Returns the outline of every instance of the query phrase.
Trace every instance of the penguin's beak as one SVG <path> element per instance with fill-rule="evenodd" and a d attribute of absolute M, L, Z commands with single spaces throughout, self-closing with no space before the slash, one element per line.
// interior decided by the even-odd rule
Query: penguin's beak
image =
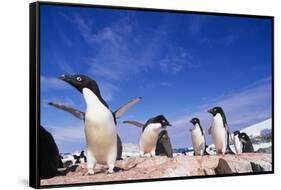
<path fill-rule="evenodd" d="M 70 75 L 63 75 L 65 74 L 61 75 L 58 77 L 59 79 L 64 81 L 72 85 L 73 85 L 74 78 Z"/>
<path fill-rule="evenodd" d="M 213 114 L 213 110 L 212 109 L 210 109 L 208 110 L 206 111 L 210 113 Z"/>
<path fill-rule="evenodd" d="M 77 84 L 74 76 L 72 75 L 66 75 L 62 74 L 64 75 L 60 75 L 58 78 L 63 81 L 64 81 L 74 87 L 79 91 L 81 92 L 81 88 L 80 88 L 79 84 Z"/>
<path fill-rule="evenodd" d="M 67 75 L 62 74 L 64 75 L 60 75 L 58 78 L 58 79 L 63 80 L 65 80 L 66 76 Z"/>
<path fill-rule="evenodd" d="M 62 80 L 66 82 L 70 82 L 72 78 L 70 75 L 63 75 L 65 74 L 61 75 L 58 77 L 61 81 Z"/>
<path fill-rule="evenodd" d="M 164 125 L 167 126 L 173 126 L 168 122 Z"/>

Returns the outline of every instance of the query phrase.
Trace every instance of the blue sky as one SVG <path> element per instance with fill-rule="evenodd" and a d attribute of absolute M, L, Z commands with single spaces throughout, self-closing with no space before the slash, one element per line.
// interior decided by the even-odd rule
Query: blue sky
<path fill-rule="evenodd" d="M 272 48 L 271 39 L 271 20 L 264 18 L 253 18 L 191 14 L 133 11 L 46 5 L 41 5 L 40 25 L 41 33 L 40 39 L 41 53 L 41 124 L 53 134 L 61 152 L 69 152 L 84 149 L 85 145 L 83 122 L 64 112 L 47 105 L 49 101 L 61 102 L 85 111 L 85 105 L 82 95 L 71 86 L 57 79 L 60 74 L 73 74 L 78 73 L 87 75 L 96 80 L 100 87 L 102 95 L 113 110 L 133 98 L 142 96 L 143 100 L 128 111 L 119 121 L 117 129 L 124 143 L 133 143 L 137 145 L 141 129 L 121 124 L 123 120 L 135 120 L 144 122 L 149 118 L 163 113 L 173 125 L 169 130 L 170 137 L 174 148 L 191 146 L 191 140 L 189 130 L 192 126 L 188 121 L 193 117 L 200 117 L 204 129 L 210 126 L 212 117 L 205 110 L 218 105 L 224 108 L 231 131 L 243 128 L 271 117 L 271 71 Z"/>

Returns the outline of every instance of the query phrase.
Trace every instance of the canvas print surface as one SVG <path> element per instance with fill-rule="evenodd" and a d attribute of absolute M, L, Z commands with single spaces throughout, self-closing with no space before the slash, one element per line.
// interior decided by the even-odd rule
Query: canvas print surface
<path fill-rule="evenodd" d="M 272 52 L 272 18 L 208 14 L 200 13 L 123 9 L 103 7 L 69 6 L 46 4 L 40 4 L 40 99 L 39 158 L 40 186 L 143 180 L 164 178 L 169 179 L 184 177 L 222 176 L 227 175 L 264 173 L 272 171 Z"/>

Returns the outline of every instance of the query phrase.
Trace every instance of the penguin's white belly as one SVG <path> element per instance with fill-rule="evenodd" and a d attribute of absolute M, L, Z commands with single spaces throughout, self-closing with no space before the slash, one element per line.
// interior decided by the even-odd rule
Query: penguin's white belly
<path fill-rule="evenodd" d="M 212 132 L 212 137 L 216 150 L 216 151 L 220 151 L 225 152 L 226 146 L 226 129 L 224 127 L 223 122 L 221 118 L 215 118 L 218 116 L 214 117 L 214 120 L 212 125 L 212 129 L 211 134 Z"/>
<path fill-rule="evenodd" d="M 205 142 L 204 138 L 201 132 L 200 128 L 197 128 L 196 126 L 196 128 L 192 130 L 192 142 L 194 151 L 196 155 L 200 155 L 204 152 Z"/>
<path fill-rule="evenodd" d="M 87 88 L 84 88 L 83 91 L 84 98 L 87 105 L 87 109 L 85 115 L 85 134 L 88 148 L 95 159 L 98 163 L 102 164 L 106 164 L 110 158 L 111 162 L 116 159 L 117 149 L 117 134 L 114 119 L 111 111 L 103 104 L 101 102 L 98 98 L 92 91 Z"/>
<path fill-rule="evenodd" d="M 225 149 L 226 147 L 226 132 L 224 128 L 218 127 L 214 127 L 212 131 L 212 136 L 214 144 L 215 144 L 216 150 L 220 150 L 221 151 Z"/>
<path fill-rule="evenodd" d="M 144 153 L 149 153 L 154 150 L 156 149 L 156 145 L 158 138 L 158 136 L 160 132 L 161 126 L 158 128 L 160 129 L 149 126 L 143 132 L 140 137 L 140 151 L 142 151 Z"/>
<path fill-rule="evenodd" d="M 95 158 L 97 162 L 97 163 L 104 164 L 106 163 L 111 153 L 118 152 L 116 151 L 112 151 L 117 148 L 117 135 L 115 127 L 115 123 L 114 123 L 112 114 L 113 113 L 109 112 L 107 114 L 103 115 L 95 115 L 98 117 L 90 117 L 86 116 L 91 113 L 86 113 L 85 126 L 85 131 L 87 142 L 88 147 Z"/>
<path fill-rule="evenodd" d="M 85 159 L 83 158 L 78 160 L 81 162 L 79 163 L 85 163 Z"/>
<path fill-rule="evenodd" d="M 234 142 L 235 150 L 237 154 L 241 154 L 242 152 L 242 145 L 240 141 L 238 136 L 236 136 L 238 135 L 234 136 Z"/>

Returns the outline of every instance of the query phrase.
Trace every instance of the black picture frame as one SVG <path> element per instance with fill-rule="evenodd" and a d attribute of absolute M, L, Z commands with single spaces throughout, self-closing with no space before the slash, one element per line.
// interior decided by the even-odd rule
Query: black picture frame
<path fill-rule="evenodd" d="M 30 87 L 29 92 L 29 120 L 30 124 L 29 129 L 29 185 L 34 188 L 43 188 L 66 187 L 110 184 L 133 183 L 154 181 L 177 180 L 202 178 L 225 177 L 251 175 L 270 174 L 274 173 L 274 134 L 274 16 L 269 16 L 225 13 L 211 12 L 205 12 L 182 10 L 156 9 L 156 8 L 127 7 L 123 6 L 96 5 L 88 4 L 70 3 L 48 2 L 39 2 L 30 3 L 29 14 L 30 15 L 29 22 L 29 34 L 30 40 L 29 53 L 30 64 L 29 69 L 30 73 L 29 84 Z M 263 18 L 270 19 L 272 23 L 272 89 L 272 99 L 271 103 L 272 111 L 272 171 L 249 173 L 230 174 L 206 176 L 175 177 L 169 178 L 147 179 L 123 181 L 96 182 L 92 183 L 70 184 L 41 186 L 39 176 L 39 162 L 38 153 L 40 146 L 38 139 L 39 138 L 40 114 L 40 108 L 41 104 L 40 99 L 40 5 L 52 5 L 70 7 L 68 6 L 81 7 L 87 7 L 108 9 L 129 10 L 133 10 L 153 12 L 178 13 L 184 13 L 206 15 L 226 16 L 252 18 Z"/>

